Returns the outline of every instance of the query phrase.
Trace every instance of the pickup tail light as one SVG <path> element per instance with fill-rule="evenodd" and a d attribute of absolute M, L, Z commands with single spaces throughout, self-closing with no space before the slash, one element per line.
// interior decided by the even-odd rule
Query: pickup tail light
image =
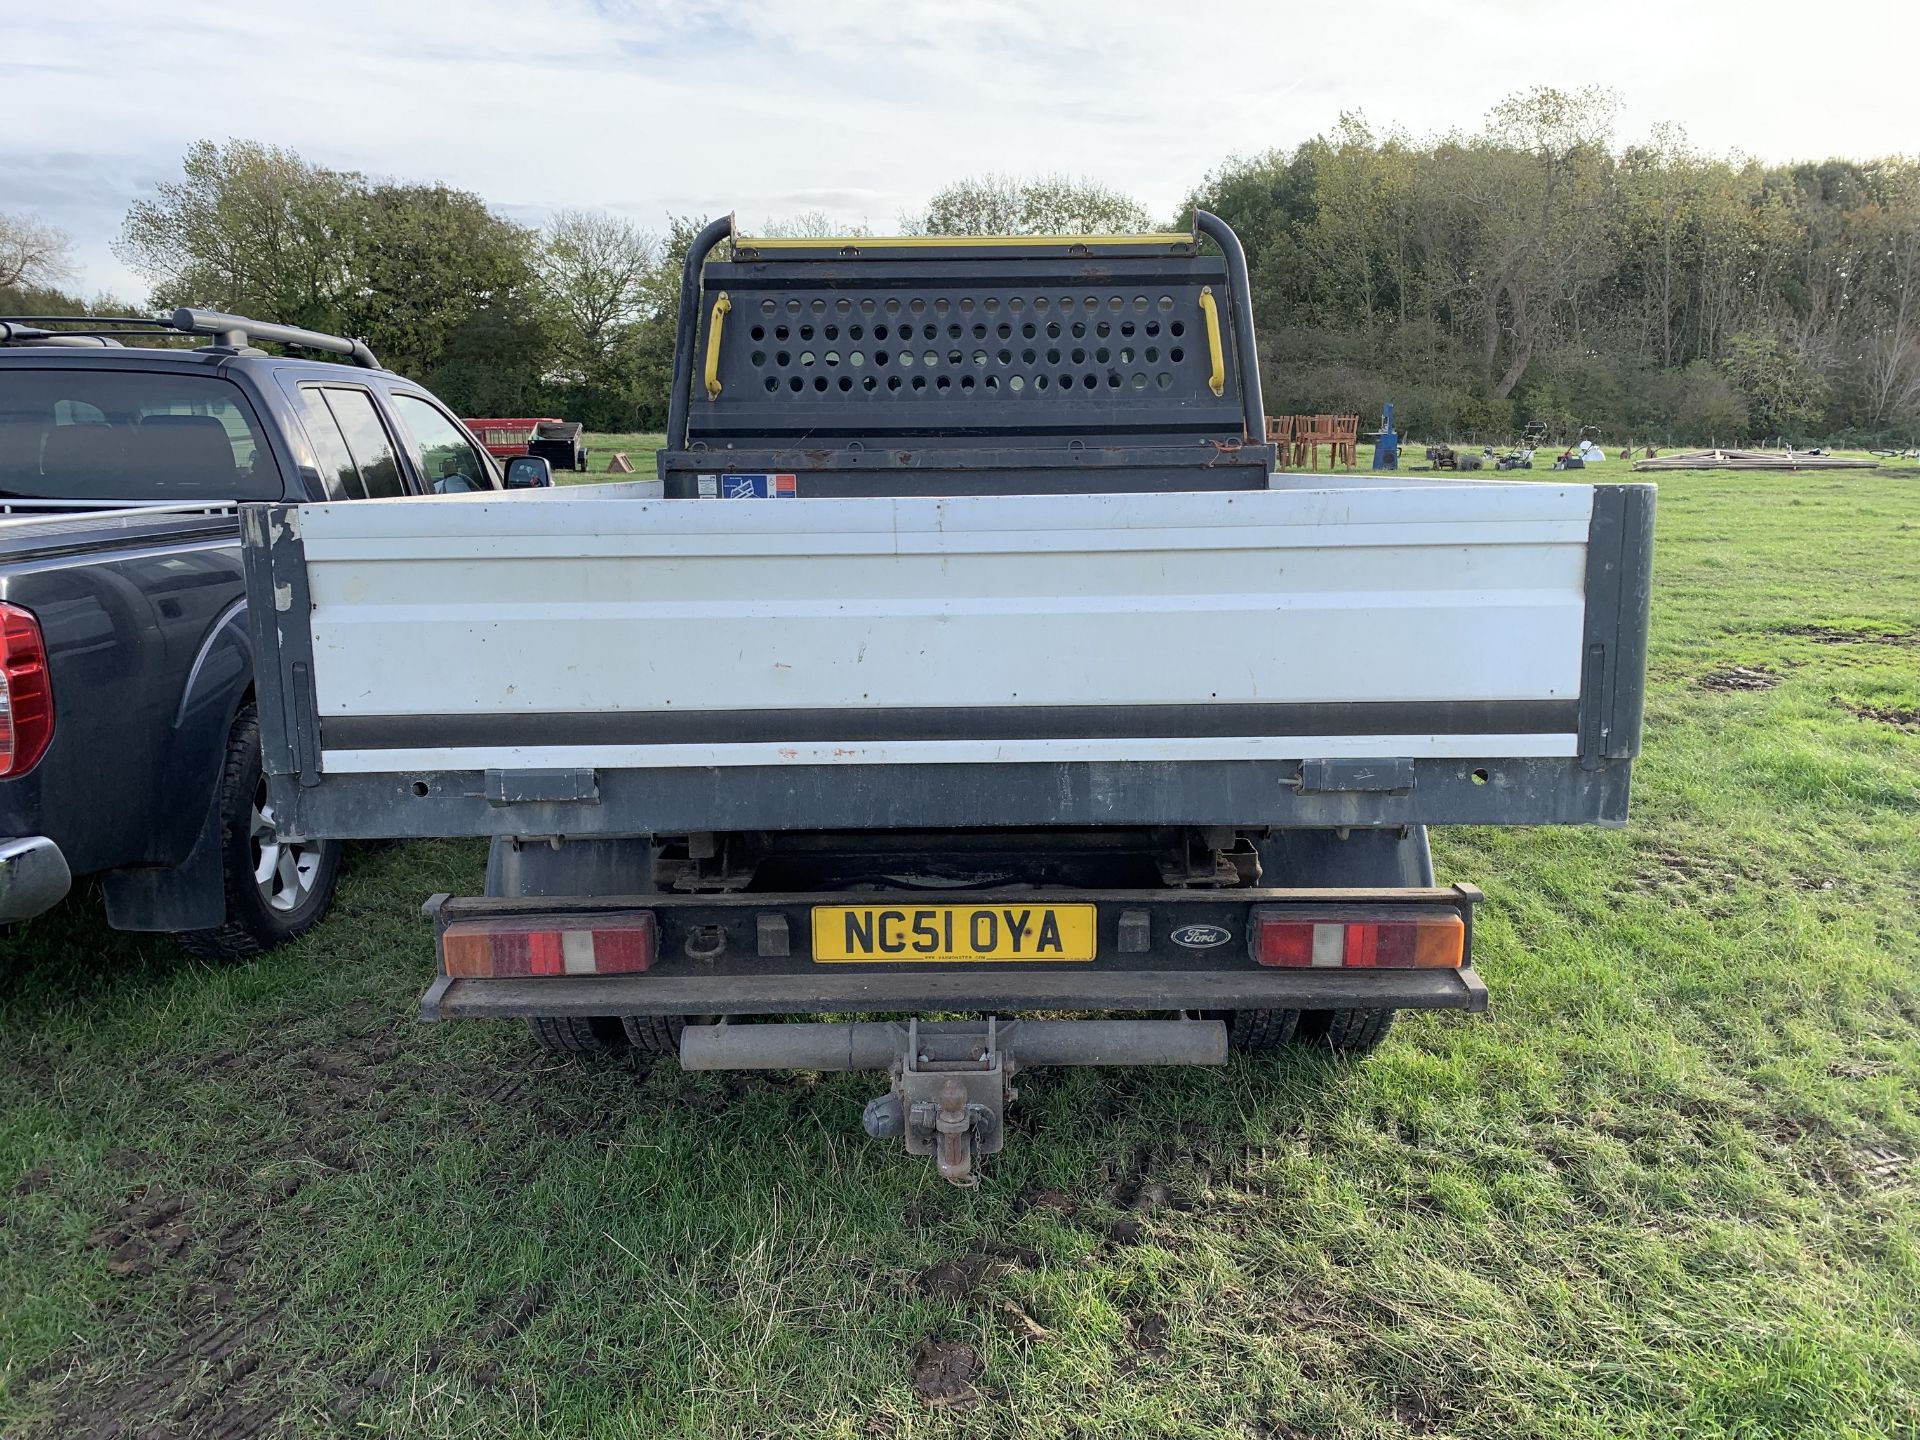
<path fill-rule="evenodd" d="M 1363 914 L 1309 913 L 1289 907 L 1255 910 L 1252 942 L 1253 958 L 1262 966 L 1310 968 L 1461 968 L 1465 959 L 1466 927 L 1460 913 L 1450 910 L 1379 910 Z"/>
<path fill-rule="evenodd" d="M 12 604 L 0 603 L 0 777 L 20 776 L 33 768 L 49 749 L 54 729 L 54 708 L 46 653 L 40 625 L 32 612 Z"/>
<path fill-rule="evenodd" d="M 630 974 L 648 970 L 657 949 L 657 921 L 652 911 L 556 916 L 552 915 L 460 920 L 449 923 L 441 933 L 440 944 L 444 973 L 454 978 L 517 978 L 538 976 Z"/>

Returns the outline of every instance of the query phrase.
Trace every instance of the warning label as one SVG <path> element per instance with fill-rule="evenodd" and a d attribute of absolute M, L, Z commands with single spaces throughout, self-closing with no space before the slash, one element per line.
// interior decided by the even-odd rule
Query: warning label
<path fill-rule="evenodd" d="M 797 493 L 797 478 L 792 473 L 762 474 L 721 474 L 720 479 L 721 498 L 733 499 L 750 498 L 794 498 Z"/>

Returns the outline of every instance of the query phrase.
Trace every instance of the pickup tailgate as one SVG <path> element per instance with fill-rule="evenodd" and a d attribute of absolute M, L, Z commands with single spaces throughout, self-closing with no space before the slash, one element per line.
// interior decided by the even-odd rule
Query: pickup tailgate
<path fill-rule="evenodd" d="M 1198 493 L 919 497 L 728 501 L 569 496 L 248 507 L 244 531 L 260 665 L 267 764 L 289 829 L 338 837 L 1067 824 L 1620 823 L 1639 735 L 1652 519 L 1651 486 L 1364 481 L 1345 488 Z"/>

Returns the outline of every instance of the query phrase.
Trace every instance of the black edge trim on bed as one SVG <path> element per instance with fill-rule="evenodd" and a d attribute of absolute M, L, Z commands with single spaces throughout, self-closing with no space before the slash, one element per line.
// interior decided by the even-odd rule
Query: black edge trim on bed
<path fill-rule="evenodd" d="M 1572 757 L 1521 758 L 1414 759 L 1412 785 L 1403 791 L 1308 793 L 1298 787 L 1299 761 L 1209 761 L 717 766 L 600 769 L 591 801 L 498 804 L 482 771 L 395 770 L 371 774 L 327 774 L 317 788 L 275 784 L 276 800 L 290 806 L 278 819 L 288 833 L 348 839 L 488 835 L 622 835 L 703 831 L 1206 825 L 1323 827 L 1421 824 L 1621 824 L 1625 819 L 1630 767 L 1622 762 L 1587 771 Z"/>
<path fill-rule="evenodd" d="M 327 749 L 367 750 L 453 747 L 577 745 L 582 746 L 744 743 L 873 743 L 905 741 L 1197 738 L 1291 735 L 1301 736 L 1573 733 L 1578 716 L 1577 701 L 1385 702 L 1136 706 L 1013 706 L 895 709 L 558 713 L 326 717 L 322 742 Z"/>
<path fill-rule="evenodd" d="M 1650 600 L 1654 487 L 1643 484 L 1596 485 L 1587 553 L 1580 695 L 1578 715 L 1579 758 L 1585 768 L 1596 769 L 1608 760 L 1633 758 L 1640 750 Z"/>

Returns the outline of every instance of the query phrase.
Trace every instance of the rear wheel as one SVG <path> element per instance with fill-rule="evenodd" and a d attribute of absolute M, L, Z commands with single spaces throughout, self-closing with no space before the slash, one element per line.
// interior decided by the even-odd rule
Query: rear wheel
<path fill-rule="evenodd" d="M 618 1021 L 607 1017 L 534 1017 L 527 1021 L 528 1028 L 534 1039 L 547 1049 L 558 1054 L 579 1056 L 604 1053 L 624 1047 L 625 1039 Z"/>
<path fill-rule="evenodd" d="M 682 1016 L 630 1015 L 621 1018 L 620 1022 L 626 1042 L 637 1055 L 660 1058 L 678 1058 L 681 1036 L 687 1020 Z"/>
<path fill-rule="evenodd" d="M 651 836 L 551 841 L 495 838 L 490 852 L 485 891 L 488 897 L 515 898 L 653 894 Z M 528 1018 L 529 1031 L 542 1046 L 556 1053 L 576 1056 L 629 1052 L 642 1056 L 677 1056 L 683 1017 L 545 1016 Z"/>
<path fill-rule="evenodd" d="M 241 710 L 231 729 L 218 795 L 226 917 L 219 927 L 175 934 L 179 944 L 192 953 L 219 959 L 248 958 L 305 933 L 324 918 L 336 888 L 342 851 L 338 841 L 282 841 L 262 767 L 257 710 L 250 704 Z"/>
<path fill-rule="evenodd" d="M 1294 1041 L 1301 1018 L 1301 1012 L 1293 1009 L 1253 1009 L 1225 1013 L 1217 1017 L 1227 1021 L 1229 1046 L 1234 1051 L 1253 1054 L 1271 1054 L 1280 1052 Z"/>
<path fill-rule="evenodd" d="M 1386 1038 L 1397 1012 L 1392 1009 L 1348 1009 L 1306 1012 L 1302 1015 L 1297 1038 L 1306 1045 L 1348 1055 L 1361 1056 L 1373 1052 Z"/>
<path fill-rule="evenodd" d="M 559 844 L 495 837 L 490 852 L 484 893 L 491 899 L 629 893 L 643 883 L 633 872 L 649 862 L 646 846 L 629 841 L 566 841 Z M 605 1055 L 625 1050 L 627 1042 L 618 1016 L 537 1016 L 525 1022 L 533 1039 L 550 1052 L 570 1056 Z"/>
<path fill-rule="evenodd" d="M 1263 884 L 1293 887 L 1414 887 L 1432 884 L 1433 874 L 1425 827 L 1414 826 L 1402 831 L 1281 830 L 1256 840 Z M 1271 1055 L 1293 1045 L 1360 1057 L 1375 1050 L 1387 1036 L 1396 1012 L 1391 1009 L 1341 1009 L 1337 1010 L 1250 1010 L 1219 1014 L 1228 1022 L 1229 1044 L 1235 1051 Z"/>

